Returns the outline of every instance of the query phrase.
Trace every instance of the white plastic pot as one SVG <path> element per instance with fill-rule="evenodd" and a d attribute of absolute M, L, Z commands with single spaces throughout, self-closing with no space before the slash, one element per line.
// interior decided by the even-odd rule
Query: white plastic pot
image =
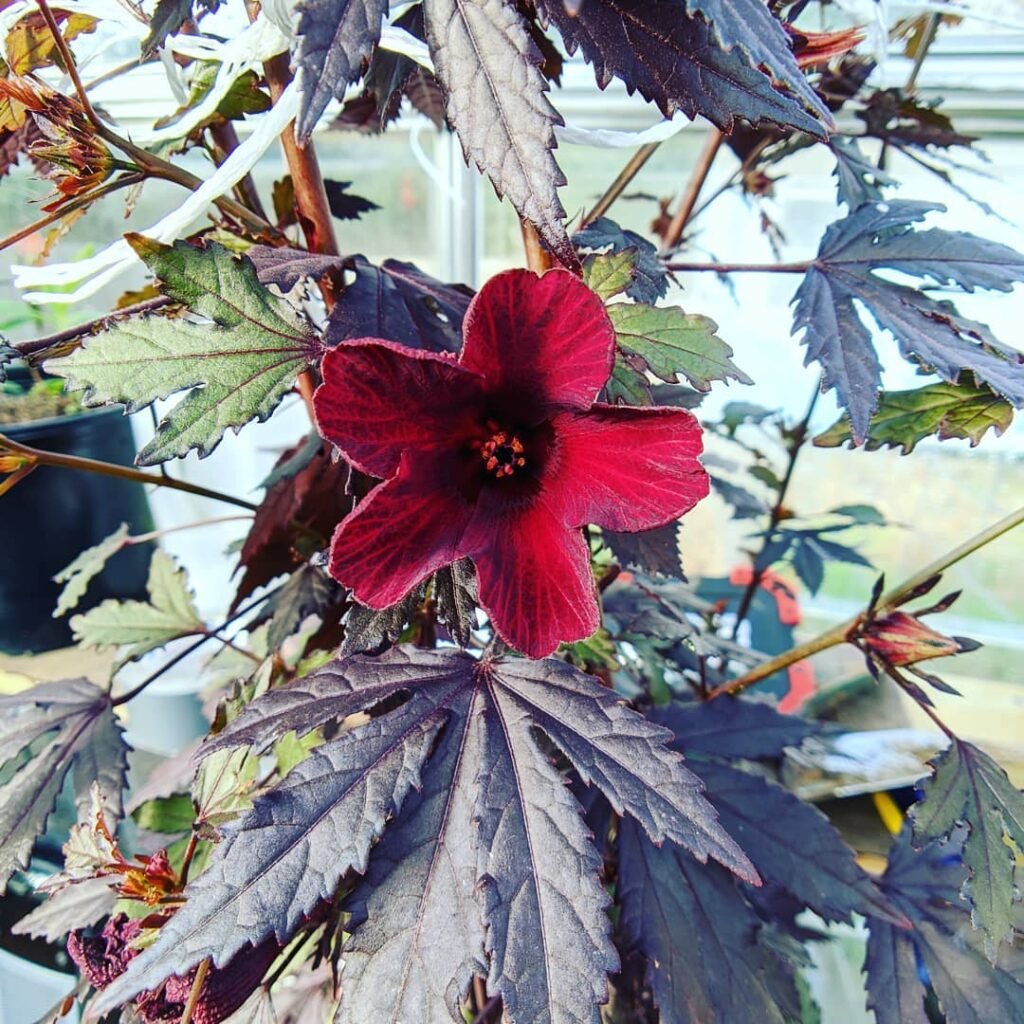
<path fill-rule="evenodd" d="M 0 948 L 0 1024 L 34 1024 L 74 988 L 76 982 L 73 976 L 50 969 L 19 957 Z M 80 1018 L 77 1005 L 60 1020 L 72 1024 L 78 1024 Z"/>

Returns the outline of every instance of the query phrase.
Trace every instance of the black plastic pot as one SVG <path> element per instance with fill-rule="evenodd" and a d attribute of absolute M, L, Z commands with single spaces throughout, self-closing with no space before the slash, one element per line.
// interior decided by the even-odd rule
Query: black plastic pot
<path fill-rule="evenodd" d="M 77 470 L 41 465 L 0 499 L 0 650 L 13 654 L 33 653 L 69 645 L 73 641 L 67 615 L 55 620 L 52 616 L 61 587 L 51 579 L 81 552 L 115 531 L 125 521 L 134 535 L 154 528 L 143 484 Z M 12 440 L 41 449 L 130 466 L 136 454 L 130 422 L 119 407 L 0 427 L 0 431 Z M 151 545 L 137 545 L 120 552 L 109 561 L 103 573 L 93 579 L 77 610 L 87 609 L 108 598 L 144 598 Z"/>

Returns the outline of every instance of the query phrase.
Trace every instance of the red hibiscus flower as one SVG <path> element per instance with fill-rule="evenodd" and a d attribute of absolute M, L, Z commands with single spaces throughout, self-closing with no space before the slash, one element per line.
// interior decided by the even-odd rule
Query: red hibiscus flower
<path fill-rule="evenodd" d="M 562 642 L 588 637 L 600 625 L 584 525 L 594 524 L 616 531 L 642 531 L 676 520 L 708 493 L 708 479 L 697 457 L 702 449 L 701 429 L 691 414 L 679 409 L 617 407 L 595 402 L 614 365 L 615 334 L 599 297 L 568 271 L 552 270 L 541 277 L 518 269 L 494 276 L 472 301 L 465 318 L 463 349 L 458 359 L 376 339 L 349 340 L 327 352 L 314 402 L 318 428 L 356 469 L 384 480 L 338 526 L 331 545 L 330 572 L 364 604 L 377 610 L 394 604 L 431 573 L 467 555 L 476 564 L 479 602 L 502 639 L 531 657 L 544 657 Z"/>

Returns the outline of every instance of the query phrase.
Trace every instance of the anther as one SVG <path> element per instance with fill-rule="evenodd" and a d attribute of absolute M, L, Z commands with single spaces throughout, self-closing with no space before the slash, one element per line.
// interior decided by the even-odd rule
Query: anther
<path fill-rule="evenodd" d="M 525 447 L 519 437 L 504 430 L 493 420 L 488 420 L 485 427 L 492 432 L 488 440 L 472 441 L 472 447 L 479 451 L 487 471 L 492 473 L 499 479 L 510 476 L 526 465 Z"/>

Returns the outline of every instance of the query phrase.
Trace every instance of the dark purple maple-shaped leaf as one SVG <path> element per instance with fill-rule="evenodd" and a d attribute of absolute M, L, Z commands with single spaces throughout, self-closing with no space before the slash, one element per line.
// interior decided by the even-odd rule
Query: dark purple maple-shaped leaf
<path fill-rule="evenodd" d="M 990 1024 L 995 1021 L 1018 1024 L 1024 1021 L 1024 948 L 1019 931 L 1016 942 L 1001 947 L 999 965 L 993 966 L 987 959 L 981 934 L 972 928 L 968 907 L 959 894 L 969 874 L 961 860 L 964 831 L 959 829 L 948 839 L 931 842 L 920 851 L 913 850 L 909 825 L 896 840 L 890 852 L 888 866 L 879 884 L 897 909 L 909 918 L 913 926 L 910 931 L 870 918 L 866 961 L 868 1004 L 874 1011 L 879 1024 L 924 1024 L 932 1018 L 925 1010 L 925 991 L 921 975 L 928 979 L 949 1022 L 959 1024 Z"/>
<path fill-rule="evenodd" d="M 361 256 L 354 256 L 348 265 L 356 274 L 332 309 L 325 330 L 325 344 L 332 346 L 349 339 L 370 337 L 383 338 L 415 348 L 458 353 L 462 339 L 462 322 L 473 296 L 472 290 L 463 285 L 446 284 L 430 276 L 411 263 L 388 259 L 378 267 Z"/>
<path fill-rule="evenodd" d="M 805 739 L 820 734 L 822 726 L 793 715 L 782 715 L 769 704 L 742 698 L 726 698 L 708 702 L 686 704 L 676 701 L 666 706 L 652 709 L 649 717 L 674 733 L 674 746 L 687 756 L 694 754 L 730 759 L 768 760 L 780 758 L 786 746 L 799 746 Z"/>
<path fill-rule="evenodd" d="M 345 264 L 345 258 L 334 255 L 323 255 L 297 249 L 258 245 L 253 245 L 245 252 L 253 264 L 260 282 L 265 285 L 273 284 L 285 292 L 290 291 L 301 279 L 318 279 L 330 270 L 341 269 Z"/>
<path fill-rule="evenodd" d="M 358 219 L 365 213 L 380 209 L 379 205 L 363 197 L 349 192 L 352 182 L 326 179 L 324 183 L 331 215 L 342 220 L 353 220 Z"/>
<path fill-rule="evenodd" d="M 380 37 L 382 22 L 388 11 L 388 0 L 302 0 L 296 7 L 299 17 L 294 48 L 294 62 L 297 67 L 299 87 L 302 94 L 296 126 L 300 139 L 308 139 L 325 108 L 333 98 L 341 98 L 348 84 L 360 76 L 362 60 L 369 56 Z"/>
<path fill-rule="evenodd" d="M 876 202 L 882 199 L 882 187 L 896 184 L 895 180 L 864 154 L 856 140 L 852 137 L 836 136 L 830 142 L 830 148 L 836 160 L 836 167 L 833 173 L 836 181 L 838 203 L 845 203 L 851 213 L 866 202 Z"/>
<path fill-rule="evenodd" d="M 169 36 L 178 32 L 193 15 L 193 0 L 158 0 L 150 21 L 149 32 L 141 44 L 141 54 L 143 58 L 151 57 L 164 43 Z M 220 0 L 199 0 L 198 5 L 209 12 L 215 11 L 219 5 Z"/>
<path fill-rule="evenodd" d="M 330 314 L 324 333 L 325 344 L 331 346 L 348 339 L 362 337 L 382 337 L 416 348 L 454 352 L 460 348 L 462 322 L 474 294 L 473 290 L 463 284 L 448 284 L 428 275 L 411 262 L 388 259 L 378 266 L 358 255 L 348 257 L 314 254 L 302 250 L 256 245 L 247 251 L 262 285 L 272 284 L 287 292 L 303 279 L 317 280 L 329 271 L 354 273 L 354 278 L 340 295 Z"/>
<path fill-rule="evenodd" d="M 698 865 L 683 851 L 668 844 L 659 848 L 647 843 L 635 823 L 626 818 L 619 824 L 617 896 L 621 908 L 620 927 L 626 948 L 645 957 L 654 998 L 661 1011 L 661 1020 L 681 1024 L 753 1021 L 763 1024 L 786 1024 L 800 1019 L 793 964 L 765 939 L 767 928 L 732 877 L 715 864 Z"/>
<path fill-rule="evenodd" d="M 716 858 L 750 881 L 758 878 L 742 852 L 718 825 L 697 781 L 663 744 L 669 734 L 628 709 L 595 681 L 560 661 L 478 660 L 462 652 L 396 648 L 379 657 L 353 656 L 257 700 L 208 745 L 208 752 L 242 743 L 261 749 L 288 731 L 299 735 L 359 711 L 385 711 L 318 748 L 228 830 L 207 871 L 190 884 L 185 905 L 94 1008 L 101 1013 L 208 956 L 225 963 L 245 942 L 287 937 L 318 900 L 331 895 L 347 871 L 374 872 L 355 897 L 354 909 L 370 930 L 353 938 L 354 965 L 346 997 L 353 1019 L 452 1019 L 456 1001 L 475 971 L 487 964 L 490 989 L 518 1019 L 567 1022 L 594 1017 L 604 994 L 604 974 L 616 966 L 596 854 L 580 821 L 580 810 L 534 734 L 539 728 L 620 811 L 635 816 L 652 840 L 684 842 L 699 859 Z M 454 904 L 470 916 L 439 935 L 428 925 Z M 411 890 L 424 895 L 417 905 L 400 897 Z M 371 983 L 387 976 L 390 987 Z"/>
<path fill-rule="evenodd" d="M 623 567 L 633 566 L 649 573 L 682 578 L 683 570 L 679 549 L 679 523 L 670 523 L 662 527 L 638 533 L 602 531 L 602 538 Z"/>
<path fill-rule="evenodd" d="M 965 369 L 1017 406 L 1024 405 L 1024 363 L 1020 354 L 998 342 L 985 325 L 961 316 L 950 302 L 935 299 L 922 290 L 891 282 L 873 273 L 877 270 L 895 270 L 924 280 L 923 288 L 954 285 L 969 292 L 977 288 L 1011 291 L 1013 284 L 1024 279 L 1024 256 L 1006 246 L 966 233 L 935 229 L 916 231 L 912 226 L 930 212 L 945 209 L 937 204 L 907 201 L 863 205 L 827 229 L 817 255 L 796 294 L 793 333 L 805 329 L 806 363 L 820 362 L 826 388 L 834 388 L 850 419 L 854 439 L 863 441 L 877 405 L 882 371 L 869 331 L 855 305 L 860 301 L 880 327 L 894 336 L 904 357 L 954 384 Z"/>
<path fill-rule="evenodd" d="M 0 894 L 13 871 L 26 865 L 34 841 L 42 832 L 70 772 L 78 814 L 88 814 L 91 804 L 90 788 L 95 781 L 100 787 L 106 812 L 112 821 L 120 817 L 127 762 L 127 747 L 113 712 L 110 695 L 84 678 L 42 684 L 17 694 L 0 696 L 0 767 L 34 746 L 31 755 L 0 788 Z"/>
<path fill-rule="evenodd" d="M 709 759 L 777 760 L 786 746 L 798 746 L 805 739 L 821 732 L 820 726 L 791 715 L 782 715 L 769 705 L 739 698 L 689 705 L 677 702 L 652 710 L 650 717 L 674 731 L 673 746 L 688 757 L 692 770 L 702 778 L 730 834 L 738 837 L 764 880 L 781 887 L 827 920 L 848 920 L 852 912 L 901 921 L 869 877 L 857 864 L 853 853 L 822 812 L 765 779 Z"/>
<path fill-rule="evenodd" d="M 852 913 L 877 916 L 903 924 L 902 916 L 893 910 L 872 879 L 857 864 L 854 853 L 822 812 L 780 787 L 752 774 L 719 763 L 690 761 L 693 771 L 702 778 L 728 832 L 738 839 L 764 879 L 779 886 L 827 920 L 850 921 Z"/>
<path fill-rule="evenodd" d="M 515 7 L 500 0 L 430 0 L 425 6 L 425 27 L 438 78 L 447 94 L 447 117 L 460 139 L 465 157 L 487 175 L 499 196 L 506 196 L 520 215 L 533 223 L 545 244 L 567 267 L 574 268 L 579 264 L 564 225 L 565 212 L 557 196 L 557 188 L 566 183 L 552 153 L 556 146 L 554 127 L 564 122 L 547 98 L 548 84 L 541 71 L 542 56 Z"/>
<path fill-rule="evenodd" d="M 613 77 L 619 77 L 629 89 L 656 103 L 667 117 L 681 109 L 690 119 L 700 114 L 728 133 L 738 119 L 794 127 L 820 137 L 831 123 L 830 116 L 795 63 L 785 32 L 760 0 L 608 0 L 584 3 L 577 15 L 570 15 L 561 0 L 538 0 L 538 12 L 559 30 L 571 54 L 581 47 L 586 60 L 593 65 L 599 86 L 604 89 Z"/>

